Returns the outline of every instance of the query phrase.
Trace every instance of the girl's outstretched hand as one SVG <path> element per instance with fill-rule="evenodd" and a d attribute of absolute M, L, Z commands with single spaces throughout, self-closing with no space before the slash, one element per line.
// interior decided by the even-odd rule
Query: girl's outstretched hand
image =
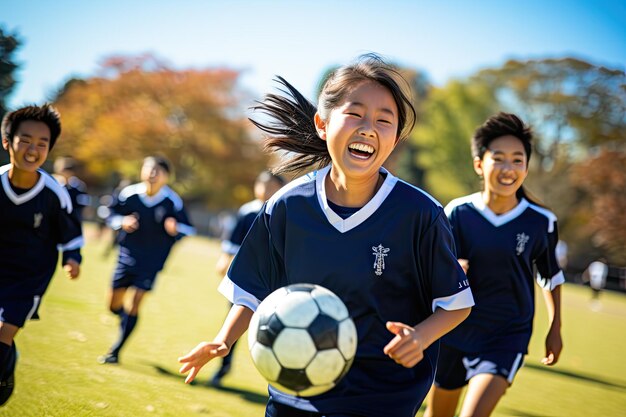
<path fill-rule="evenodd" d="M 216 357 L 224 357 L 229 353 L 230 349 L 224 342 L 202 342 L 186 355 L 178 358 L 178 361 L 183 364 L 179 371 L 182 374 L 189 372 L 189 373 L 185 380 L 185 383 L 189 383 L 193 381 L 203 366 Z"/>
<path fill-rule="evenodd" d="M 418 332 L 412 327 L 402 323 L 396 322 L 387 322 L 386 326 L 389 331 L 396 335 L 384 348 L 383 352 L 397 363 L 405 367 L 409 368 L 414 366 L 423 359 L 423 353 L 424 347 L 422 342 L 418 336 Z"/>

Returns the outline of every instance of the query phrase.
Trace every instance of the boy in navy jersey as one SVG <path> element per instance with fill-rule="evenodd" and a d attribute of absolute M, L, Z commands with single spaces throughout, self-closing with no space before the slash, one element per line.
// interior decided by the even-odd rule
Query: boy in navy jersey
<path fill-rule="evenodd" d="M 289 152 L 293 157 L 278 167 L 277 172 L 321 168 L 286 185 L 265 204 L 248 233 L 220 287 L 220 291 L 234 304 L 219 333 L 211 342 L 202 342 L 187 355 L 179 359 L 182 373 L 190 372 L 185 382 L 191 382 L 209 360 L 226 355 L 247 327 L 254 310 L 265 297 L 278 288 L 300 282 L 322 285 L 337 294 L 347 306 L 357 328 L 358 346 L 355 361 L 346 376 L 330 391 L 314 397 L 299 398 L 270 387 L 266 416 L 372 416 L 413 417 L 432 383 L 439 346 L 438 339 L 457 325 L 468 315 L 473 299 L 455 255 L 449 224 L 441 206 L 426 193 L 395 177 L 381 166 L 399 141 L 407 137 L 414 124 L 415 111 L 408 95 L 400 85 L 408 85 L 396 70 L 374 55 L 367 55 L 354 64 L 339 68 L 328 77 L 321 92 L 317 108 L 280 77 L 286 96 L 269 94 L 256 108 L 272 118 L 267 124 L 254 122 L 268 134 L 264 144 L 266 148 Z"/>
<path fill-rule="evenodd" d="M 426 416 L 454 416 L 463 386 L 469 385 L 459 416 L 488 416 L 512 382 L 523 361 L 531 335 L 534 312 L 534 265 L 540 275 L 537 279 L 543 290 L 551 324 L 545 343 L 545 358 L 541 361 L 546 365 L 555 365 L 562 349 L 560 307 L 560 285 L 565 281 L 555 255 L 558 237 L 555 214 L 532 200 L 522 185 L 528 173 L 528 164 L 531 154 L 531 131 L 516 115 L 500 113 L 488 119 L 475 133 L 472 142 L 475 172 L 484 179 L 484 188 L 481 192 L 454 200 L 446 207 L 454 235 L 459 261 L 465 269 L 476 303 L 468 319 L 443 338 L 437 373 Z"/>
<path fill-rule="evenodd" d="M 228 231 L 228 237 L 222 241 L 222 252 L 216 265 L 216 270 L 220 277 L 224 277 L 233 259 L 240 247 L 247 233 L 265 202 L 275 194 L 285 183 L 285 179 L 268 171 L 264 171 L 258 175 L 254 185 L 254 191 L 255 199 L 241 206 L 238 211 L 235 224 L 232 230 Z M 231 368 L 234 349 L 234 345 L 232 345 L 229 354 L 222 358 L 222 363 L 219 369 L 210 381 L 212 385 L 216 386 L 220 384 L 222 378 L 229 373 Z"/>
<path fill-rule="evenodd" d="M 72 214 L 72 205 L 68 192 L 47 173 L 40 169 L 61 132 L 60 116 L 52 106 L 46 104 L 42 106 L 28 106 L 6 114 L 1 125 L 3 148 L 9 152 L 10 164 L 0 167 L 0 266 L 0 407 L 9 399 L 14 387 L 14 373 L 16 362 L 16 351 L 14 337 L 27 320 L 38 317 L 37 312 L 41 300 L 56 269 L 59 248 L 63 253 L 62 265 L 67 276 L 74 280 L 79 275 L 81 258 L 79 250 L 83 243 L 80 223 Z"/>
<path fill-rule="evenodd" d="M 135 327 L 141 303 L 146 293 L 152 289 L 158 272 L 162 269 L 174 243 L 183 236 L 195 234 L 195 229 L 191 226 L 184 208 L 182 199 L 168 186 L 170 167 L 169 162 L 161 157 L 146 157 L 141 170 L 141 182 L 128 186 L 121 191 L 112 210 L 108 223 L 114 230 L 120 230 L 119 241 L 119 257 L 112 281 L 112 286 L 109 298 L 109 309 L 120 318 L 120 331 L 118 339 L 112 346 L 107 354 L 98 358 L 99 362 L 105 364 L 118 364 L 120 351 Z M 127 290 L 132 287 L 132 291 L 128 310 L 124 310 L 124 300 Z"/>

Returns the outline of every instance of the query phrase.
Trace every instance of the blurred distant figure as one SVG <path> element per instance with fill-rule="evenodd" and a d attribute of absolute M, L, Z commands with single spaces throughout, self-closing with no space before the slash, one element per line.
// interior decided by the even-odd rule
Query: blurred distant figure
<path fill-rule="evenodd" d="M 195 230 L 189 221 L 181 197 L 168 186 L 171 168 L 169 163 L 165 158 L 154 156 L 145 158 L 141 171 L 141 182 L 126 187 L 120 192 L 107 223 L 114 229 L 120 230 L 119 241 L 120 251 L 109 294 L 109 310 L 119 317 L 120 334 L 117 340 L 105 355 L 98 358 L 99 362 L 105 364 L 118 364 L 121 350 L 135 328 L 141 304 L 146 293 L 152 291 L 158 272 L 162 269 L 175 242 L 184 236 L 195 234 Z M 129 288 L 128 295 L 130 299 L 125 301 Z"/>
<path fill-rule="evenodd" d="M 562 240 L 558 240 L 555 251 L 556 258 L 561 270 L 565 271 L 568 261 L 568 247 L 567 243 Z"/>
<path fill-rule="evenodd" d="M 102 195 L 99 199 L 99 204 L 96 210 L 96 217 L 99 227 L 99 236 L 100 238 L 109 232 L 110 240 L 105 246 L 105 248 L 102 254 L 103 257 L 108 257 L 117 244 L 119 234 L 119 230 L 115 230 L 107 227 L 106 221 L 112 214 L 112 209 L 116 204 L 120 191 L 131 184 L 131 181 L 127 179 L 122 179 L 116 187 L 112 190 L 111 194 Z"/>
<path fill-rule="evenodd" d="M 70 196 L 72 202 L 73 208 L 72 214 L 82 221 L 84 208 L 89 206 L 91 202 L 91 199 L 87 192 L 87 188 L 84 182 L 76 176 L 77 161 L 70 157 L 60 157 L 55 160 L 53 169 L 54 169 L 53 177 L 63 186 L 66 188 Z"/>
<path fill-rule="evenodd" d="M 594 307 L 598 307 L 600 290 L 605 289 L 608 272 L 608 266 L 603 258 L 593 262 L 588 266 L 588 271 L 590 286 L 592 289 L 592 299 L 594 303 Z"/>
<path fill-rule="evenodd" d="M 263 171 L 257 178 L 254 185 L 254 191 L 255 199 L 241 206 L 238 211 L 235 223 L 231 230 L 226 232 L 226 237 L 222 242 L 222 253 L 216 265 L 216 269 L 220 278 L 224 277 L 232 261 L 243 241 L 254 220 L 265 202 L 286 183 L 285 179 L 268 171 Z M 219 385 L 223 377 L 230 372 L 234 347 L 234 343 L 227 356 L 223 357 L 221 366 L 209 383 L 215 386 Z"/>

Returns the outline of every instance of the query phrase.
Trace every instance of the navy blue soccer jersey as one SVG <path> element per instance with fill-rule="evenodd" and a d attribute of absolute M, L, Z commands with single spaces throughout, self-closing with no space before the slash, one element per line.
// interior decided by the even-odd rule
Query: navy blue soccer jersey
<path fill-rule="evenodd" d="M 414 415 L 419 405 L 419 393 L 431 385 L 437 359 L 438 342 L 424 352 L 425 358 L 412 369 L 397 364 L 383 353 L 383 348 L 394 337 L 385 327 L 386 321 L 398 321 L 413 326 L 428 318 L 437 307 L 452 310 L 473 306 L 472 293 L 465 283 L 465 276 L 456 259 L 449 224 L 441 206 L 426 193 L 400 180 L 381 168 L 385 181 L 372 199 L 354 214 L 344 219 L 331 209 L 326 198 L 324 180 L 330 168 L 326 168 L 293 181 L 278 192 L 268 201 L 252 226 L 220 287 L 220 291 L 232 302 L 255 310 L 260 301 L 276 289 L 294 283 L 312 283 L 328 288 L 340 297 L 348 308 L 357 328 L 358 346 L 354 364 L 346 376 L 331 391 L 309 399 L 293 397 L 270 387 L 270 393 L 276 401 L 301 409 L 327 413 L 352 413 L 363 416 Z"/>
<path fill-rule="evenodd" d="M 452 201 L 445 209 L 450 221 L 456 245 L 458 257 L 469 261 L 468 278 L 476 303 L 468 318 L 443 338 L 443 342 L 465 352 L 480 352 L 494 350 L 516 352 L 526 352 L 532 331 L 532 324 L 534 313 L 534 264 L 539 274 L 537 280 L 543 288 L 552 289 L 564 282 L 564 276 L 557 263 L 555 249 L 558 239 L 556 216 L 548 210 L 522 199 L 516 207 L 507 213 L 496 215 L 484 203 L 480 192 Z"/>
<path fill-rule="evenodd" d="M 263 207 L 263 201 L 256 199 L 241 206 L 238 211 L 235 224 L 232 230 L 228 233 L 228 237 L 222 241 L 221 247 L 223 252 L 231 255 L 235 255 L 239 249 L 248 231 L 254 222 L 255 218 Z"/>
<path fill-rule="evenodd" d="M 63 264 L 70 258 L 80 263 L 81 259 L 80 251 L 83 241 L 80 222 L 72 215 L 72 205 L 68 192 L 43 170 L 38 170 L 40 177 L 35 186 L 28 190 L 13 189 L 8 176 L 11 165 L 0 166 L 0 298 L 17 299 L 43 295 L 56 269 L 59 249 L 63 252 Z"/>
<path fill-rule="evenodd" d="M 162 269 L 173 244 L 183 236 L 195 234 L 195 230 L 191 225 L 184 208 L 182 199 L 169 186 L 163 186 L 154 196 L 148 196 L 146 192 L 146 185 L 142 182 L 125 187 L 120 193 L 112 210 L 112 214 L 107 223 L 115 230 L 120 230 L 120 234 L 118 239 L 120 250 L 117 269 L 129 272 L 157 272 Z M 138 218 L 139 228 L 132 233 L 128 233 L 121 229 L 122 217 L 133 214 Z M 164 227 L 165 220 L 169 217 L 176 218 L 178 235 L 173 237 L 167 233 Z"/>
<path fill-rule="evenodd" d="M 76 217 L 80 220 L 82 220 L 82 215 L 84 208 L 90 205 L 91 199 L 87 193 L 87 189 L 85 183 L 77 177 L 73 176 L 67 180 L 67 182 L 65 185 L 73 205 L 73 212 Z"/>

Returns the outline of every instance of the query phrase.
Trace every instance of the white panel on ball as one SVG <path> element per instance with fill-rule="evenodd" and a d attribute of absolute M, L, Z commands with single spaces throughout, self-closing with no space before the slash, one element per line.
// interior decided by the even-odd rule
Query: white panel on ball
<path fill-rule="evenodd" d="M 284 367 L 294 369 L 306 367 L 316 353 L 316 348 L 314 343 L 307 331 L 303 329 L 284 328 L 280 333 L 274 342 L 273 349 L 277 359 Z"/>
<path fill-rule="evenodd" d="M 348 318 L 349 312 L 343 303 L 337 301 L 337 296 L 330 291 L 322 287 L 316 287 L 311 293 L 311 295 L 318 304 L 322 312 L 338 321 Z"/>
<path fill-rule="evenodd" d="M 351 359 L 355 355 L 357 347 L 357 333 L 356 328 L 352 320 L 351 319 L 345 320 L 339 324 L 338 333 L 338 347 L 346 359 Z"/>
<path fill-rule="evenodd" d="M 346 362 L 340 352 L 335 349 L 330 349 L 318 352 L 314 359 L 307 367 L 305 371 L 308 378 L 315 385 L 333 383 L 343 370 Z"/>
<path fill-rule="evenodd" d="M 255 343 L 250 350 L 250 352 L 256 367 L 261 374 L 269 381 L 275 381 L 278 377 L 281 370 L 281 366 L 278 362 L 271 348 L 269 348 L 259 343 Z"/>
<path fill-rule="evenodd" d="M 312 299 L 308 292 L 291 292 L 282 300 L 276 309 L 276 313 L 283 324 L 288 327 L 292 327 L 305 328 L 314 320 L 319 313 L 317 305 Z"/>

